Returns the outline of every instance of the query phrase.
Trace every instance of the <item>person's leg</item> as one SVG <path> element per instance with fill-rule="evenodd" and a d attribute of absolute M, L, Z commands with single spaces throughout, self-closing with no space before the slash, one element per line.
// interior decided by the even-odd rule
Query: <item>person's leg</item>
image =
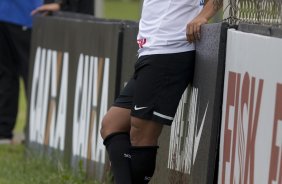
<path fill-rule="evenodd" d="M 104 144 L 107 150 L 111 164 L 111 168 L 114 178 L 115 184 L 132 184 L 131 177 L 131 172 L 130 157 L 131 159 L 130 150 L 130 145 L 131 147 L 129 134 L 130 128 L 130 110 L 125 108 L 115 107 L 111 107 L 105 116 L 102 122 L 101 135 L 104 140 Z"/>
<path fill-rule="evenodd" d="M 125 132 L 129 133 L 130 131 L 130 109 L 122 108 L 114 106 L 112 106 L 104 117 L 102 121 L 102 127 L 100 131 L 102 137 L 105 141 L 105 138 L 113 133 L 120 132 Z"/>
<path fill-rule="evenodd" d="M 155 165 L 158 146 L 158 141 L 163 125 L 171 125 L 180 99 L 184 91 L 188 84 L 192 79 L 194 66 L 194 52 L 184 52 L 186 53 L 166 54 L 162 54 L 152 55 L 140 58 L 136 65 L 135 82 L 136 80 L 135 90 L 131 112 L 131 140 L 132 146 L 131 151 L 132 179 L 134 184 L 141 184 L 148 183 L 153 175 L 155 169 Z"/>
<path fill-rule="evenodd" d="M 18 109 L 18 100 L 19 80 L 19 76 L 17 68 L 17 64 L 15 60 L 13 46 L 12 42 L 13 38 L 9 31 L 9 24 L 1 22 L 0 25 L 0 87 L 1 85 L 0 92 L 0 139 L 12 139 L 14 133 L 12 133 L 16 120 L 17 113 Z"/>
<path fill-rule="evenodd" d="M 11 41 L 12 47 L 14 50 L 14 60 L 16 61 L 17 65 L 17 71 L 20 77 L 22 77 L 24 84 L 26 95 L 27 97 L 28 83 L 28 78 L 29 72 L 28 74 L 29 66 L 30 53 L 31 41 L 31 30 L 32 29 L 19 26 L 18 26 L 12 25 L 14 26 L 10 26 L 9 31 L 11 35 L 16 35 L 18 36 L 13 36 L 13 38 Z"/>
<path fill-rule="evenodd" d="M 9 33 L 12 35 L 13 39 L 11 39 L 11 45 L 14 51 L 13 53 L 13 57 L 16 64 L 15 63 L 16 72 L 18 83 L 17 88 L 15 91 L 19 97 L 19 83 L 20 77 L 23 81 L 24 87 L 23 89 L 25 93 L 25 99 L 27 99 L 28 93 L 27 95 L 28 87 L 28 82 L 29 72 L 28 74 L 29 66 L 30 55 L 31 39 L 31 28 L 28 28 L 20 26 L 15 25 L 11 25 L 10 27 L 9 25 Z M 22 142 L 25 138 L 23 133 L 23 136 L 17 138 L 18 140 L 13 139 L 13 143 L 17 143 L 18 141 Z M 18 109 L 18 103 L 19 102 L 15 103 L 16 108 Z M 15 121 L 13 128 L 14 130 L 15 126 Z M 14 116 L 17 117 L 17 114 Z"/>
<path fill-rule="evenodd" d="M 117 178 L 128 178 L 124 182 L 136 184 L 141 184 L 148 183 L 154 172 L 156 157 L 158 146 L 157 142 L 162 129 L 162 124 L 171 125 L 178 104 L 182 94 L 190 80 L 188 76 L 192 76 L 194 54 L 181 53 L 179 54 L 172 54 L 141 56 L 136 63 L 134 76 L 129 82 L 118 98 L 115 102 L 115 106 L 123 108 L 112 107 L 103 120 L 103 126 L 101 133 L 106 145 L 112 165 L 112 169 L 115 177 L 115 182 L 125 184 Z M 127 139 L 124 135 L 124 131 L 128 131 L 130 130 L 131 146 L 129 155 L 125 154 L 119 150 L 119 145 L 128 145 L 126 146 L 121 146 L 124 150 L 130 143 L 125 141 Z M 122 161 L 124 156 L 131 157 L 131 162 L 124 162 L 119 165 L 127 165 L 129 169 L 125 172 L 116 165 Z M 193 56 L 189 63 L 189 55 Z M 131 168 L 126 164 L 131 163 Z M 129 179 L 132 175 L 132 181 Z"/>
<path fill-rule="evenodd" d="M 131 144 L 130 141 L 130 134 L 129 136 L 131 125 L 130 121 L 131 115 L 130 117 L 132 102 L 132 97 L 134 90 L 135 83 L 132 78 L 127 84 L 118 97 L 115 101 L 113 106 L 112 106 L 104 117 L 102 122 L 101 135 L 104 140 L 104 143 L 107 149 L 107 150 L 111 164 L 111 168 L 114 178 L 115 184 L 132 184 L 130 158 L 131 158 L 130 151 Z"/>
<path fill-rule="evenodd" d="M 134 117 L 131 117 L 131 128 L 130 135 L 132 147 L 131 148 L 131 162 L 132 176 L 133 184 L 144 184 L 149 182 L 154 173 L 158 146 L 158 139 L 161 133 L 163 125 L 159 123 L 150 120 L 146 120 Z"/>

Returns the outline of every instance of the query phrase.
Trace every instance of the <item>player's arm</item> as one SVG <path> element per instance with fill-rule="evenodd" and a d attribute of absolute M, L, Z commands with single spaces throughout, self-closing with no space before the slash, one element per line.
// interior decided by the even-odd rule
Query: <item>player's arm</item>
<path fill-rule="evenodd" d="M 222 2 L 220 5 L 216 6 L 214 2 L 214 0 L 208 0 L 205 5 L 201 12 L 190 22 L 187 24 L 186 29 L 186 36 L 188 41 L 190 42 L 194 42 L 198 39 L 200 39 L 200 32 L 201 26 L 202 24 L 206 24 L 211 17 L 213 17 L 222 6 Z"/>

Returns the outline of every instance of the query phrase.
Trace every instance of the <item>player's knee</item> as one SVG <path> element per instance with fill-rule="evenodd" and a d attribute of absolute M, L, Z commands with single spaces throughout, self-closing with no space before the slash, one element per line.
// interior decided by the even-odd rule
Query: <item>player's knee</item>
<path fill-rule="evenodd" d="M 103 118 L 102 123 L 101 121 L 101 125 L 100 134 L 103 139 L 104 139 L 109 135 L 110 123 L 110 119 L 106 114 Z"/>
<path fill-rule="evenodd" d="M 109 135 L 113 133 L 122 132 L 129 132 L 130 127 L 130 123 L 126 121 L 122 118 L 120 119 L 116 119 L 118 118 L 113 117 L 111 113 L 107 113 L 103 118 L 101 124 L 102 124 L 101 126 L 100 133 L 102 138 L 104 139 Z"/>

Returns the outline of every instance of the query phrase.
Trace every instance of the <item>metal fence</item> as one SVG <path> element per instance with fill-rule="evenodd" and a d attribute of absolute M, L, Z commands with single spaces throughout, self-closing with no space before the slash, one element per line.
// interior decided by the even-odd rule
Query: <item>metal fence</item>
<path fill-rule="evenodd" d="M 269 25 L 281 27 L 282 23 L 282 11 L 281 7 L 282 5 L 282 0 L 224 0 L 224 8 L 223 10 L 225 13 L 225 17 L 224 17 L 228 22 L 232 24 L 236 24 L 240 22 L 244 22 L 258 24 Z M 220 4 L 223 0 L 214 0 L 216 5 Z"/>

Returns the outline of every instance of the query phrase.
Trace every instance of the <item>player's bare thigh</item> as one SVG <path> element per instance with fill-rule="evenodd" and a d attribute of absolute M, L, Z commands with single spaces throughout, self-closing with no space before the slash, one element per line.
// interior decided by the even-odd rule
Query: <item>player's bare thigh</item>
<path fill-rule="evenodd" d="M 102 138 L 104 139 L 109 135 L 116 132 L 128 132 L 129 134 L 131 125 L 130 120 L 131 116 L 130 115 L 131 110 L 129 109 L 118 107 L 112 106 L 104 117 L 102 121 L 102 127 L 100 131 Z"/>

